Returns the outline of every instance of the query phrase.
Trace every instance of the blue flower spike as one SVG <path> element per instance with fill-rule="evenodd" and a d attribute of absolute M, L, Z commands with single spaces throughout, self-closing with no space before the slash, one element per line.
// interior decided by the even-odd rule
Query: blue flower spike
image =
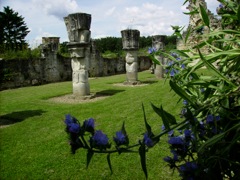
<path fill-rule="evenodd" d="M 80 124 L 77 120 L 77 119 L 68 114 L 65 116 L 65 121 L 64 121 L 66 125 L 66 128 L 67 132 L 71 133 L 75 133 L 76 134 L 80 133 L 81 128 L 80 125 Z"/>
<path fill-rule="evenodd" d="M 144 144 L 148 147 L 153 147 L 154 146 L 154 142 L 153 141 L 150 137 L 148 133 L 146 132 L 144 135 L 144 139 L 143 140 Z"/>
<path fill-rule="evenodd" d="M 86 131 L 91 133 L 94 134 L 95 129 L 94 131 L 95 125 L 95 120 L 93 118 L 89 118 L 89 119 L 84 121 L 83 126 L 85 130 Z"/>
<path fill-rule="evenodd" d="M 94 134 L 90 139 L 90 144 L 92 148 L 95 148 L 103 150 L 103 149 L 110 148 L 109 140 L 106 134 L 104 134 L 101 130 L 97 130 Z"/>
<path fill-rule="evenodd" d="M 117 146 L 124 145 L 128 145 L 129 140 L 128 139 L 127 135 L 125 135 L 122 131 L 118 131 L 117 133 L 116 131 L 116 135 L 113 139 Z"/>

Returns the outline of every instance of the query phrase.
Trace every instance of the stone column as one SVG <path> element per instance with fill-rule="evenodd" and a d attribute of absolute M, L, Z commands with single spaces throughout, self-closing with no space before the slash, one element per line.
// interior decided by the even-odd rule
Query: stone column
<path fill-rule="evenodd" d="M 50 54 L 54 54 L 56 55 L 57 53 L 60 40 L 60 37 L 42 37 L 41 53 L 41 56 L 45 58 L 46 57 Z"/>
<path fill-rule="evenodd" d="M 62 69 L 61 65 L 59 62 L 59 58 L 58 60 L 57 55 L 60 39 L 59 37 L 42 37 L 41 52 L 42 62 L 44 63 L 42 76 L 43 76 L 44 81 L 49 82 L 56 82 L 61 80 L 62 79 L 61 75 Z"/>
<path fill-rule="evenodd" d="M 163 51 L 165 46 L 165 43 L 164 43 L 166 36 L 164 35 L 154 35 L 156 36 L 152 36 L 152 47 L 154 48 L 158 51 Z M 154 73 L 157 78 L 163 78 L 164 76 L 164 70 L 163 66 L 161 66 L 166 64 L 165 63 L 167 62 L 164 62 L 164 57 L 161 55 L 155 55 L 155 57 L 159 62 L 163 65 L 161 65 L 154 64 L 155 68 L 154 69 Z"/>
<path fill-rule="evenodd" d="M 90 34 L 91 16 L 90 14 L 82 13 L 73 13 L 75 14 L 70 14 L 66 17 L 64 17 L 65 24 L 67 29 L 69 40 L 68 46 L 70 53 L 72 59 L 71 60 L 72 69 L 73 73 L 72 74 L 73 94 L 76 96 L 86 96 L 90 95 L 90 88 L 88 80 L 88 75 L 90 56 Z"/>
<path fill-rule="evenodd" d="M 127 79 L 125 83 L 126 84 L 135 85 L 140 83 L 138 80 L 138 53 L 139 45 L 140 31 L 136 30 L 128 29 L 121 31 L 123 48 L 127 53 L 126 56 L 126 73 Z"/>

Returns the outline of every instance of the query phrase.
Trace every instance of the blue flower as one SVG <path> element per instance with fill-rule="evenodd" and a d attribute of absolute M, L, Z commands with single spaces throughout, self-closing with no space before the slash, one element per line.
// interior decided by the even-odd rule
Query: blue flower
<path fill-rule="evenodd" d="M 128 139 L 126 135 L 125 134 L 124 135 L 122 131 L 118 131 L 117 133 L 116 131 L 116 137 L 113 138 L 115 142 L 118 146 L 121 145 L 128 144 Z"/>
<path fill-rule="evenodd" d="M 198 167 L 196 163 L 194 162 L 186 162 L 186 164 L 181 165 L 180 168 L 181 171 L 186 171 L 184 172 L 188 171 L 192 171 L 197 169 Z"/>
<path fill-rule="evenodd" d="M 185 108 L 184 107 L 181 111 L 180 116 L 182 119 L 187 112 L 187 109 Z"/>
<path fill-rule="evenodd" d="M 188 101 L 187 100 L 183 100 L 183 104 L 186 105 L 188 104 Z"/>
<path fill-rule="evenodd" d="M 64 121 L 67 127 L 66 128 L 67 132 L 73 133 L 77 133 L 76 134 L 80 132 L 81 128 L 79 123 L 78 123 L 77 119 L 68 114 L 66 115 L 65 116 L 65 121 Z"/>
<path fill-rule="evenodd" d="M 170 54 L 170 55 L 176 58 L 178 57 L 178 54 L 174 52 L 173 52 L 171 53 Z"/>
<path fill-rule="evenodd" d="M 181 66 L 182 69 L 185 69 L 186 67 L 185 63 L 184 65 L 183 63 Z"/>
<path fill-rule="evenodd" d="M 216 121 L 219 121 L 221 119 L 219 115 L 217 116 L 215 116 Z"/>
<path fill-rule="evenodd" d="M 170 130 L 168 133 L 169 138 L 170 137 L 174 135 L 174 130 Z M 165 130 L 166 130 L 165 126 L 163 124 L 161 128 L 163 132 Z"/>
<path fill-rule="evenodd" d="M 151 54 L 157 51 L 157 49 L 153 47 L 149 47 L 148 49 L 148 53 Z"/>
<path fill-rule="evenodd" d="M 96 148 L 103 149 L 107 149 L 105 148 L 110 147 L 108 140 L 109 140 L 106 134 L 104 134 L 101 130 L 97 130 L 99 131 L 96 131 L 92 137 L 91 136 L 90 141 L 91 147 Z"/>
<path fill-rule="evenodd" d="M 174 61 L 170 61 L 167 63 L 167 67 L 168 65 L 169 67 L 173 65 L 174 63 Z"/>
<path fill-rule="evenodd" d="M 178 155 L 178 154 L 175 150 L 171 150 L 171 152 L 173 155 L 173 159 L 174 161 L 178 161 L 179 160 Z"/>
<path fill-rule="evenodd" d="M 178 156 L 179 155 L 175 154 L 173 155 L 173 159 L 175 162 L 179 160 Z"/>
<path fill-rule="evenodd" d="M 70 114 L 66 114 L 68 115 L 65 115 L 65 121 L 64 121 L 67 126 L 71 124 L 72 122 L 73 124 L 73 120 Z"/>
<path fill-rule="evenodd" d="M 147 132 L 144 134 L 144 138 L 143 141 L 145 145 L 149 147 L 153 147 L 154 145 L 153 141 L 152 140 L 149 136 Z"/>
<path fill-rule="evenodd" d="M 94 133 L 95 123 L 94 124 L 94 120 L 95 119 L 91 118 L 87 120 L 85 120 L 83 125 L 86 131 L 93 133 Z"/>
<path fill-rule="evenodd" d="M 195 172 L 198 168 L 197 164 L 194 162 L 186 162 L 185 164 L 181 165 L 179 169 L 180 175 L 181 177 L 182 175 L 183 179 L 194 179 L 195 177 Z"/>
<path fill-rule="evenodd" d="M 69 129 L 69 132 L 73 133 L 77 133 L 76 134 L 80 132 L 80 125 L 76 123 L 71 123 L 69 126 L 68 131 Z"/>
<path fill-rule="evenodd" d="M 200 92 L 202 93 L 206 90 L 204 88 L 200 88 Z"/>
<path fill-rule="evenodd" d="M 168 156 L 166 157 L 164 157 L 164 161 L 170 163 L 174 160 L 170 157 Z"/>
<path fill-rule="evenodd" d="M 213 123 L 214 121 L 214 116 L 210 114 L 211 115 L 207 115 L 206 121 L 209 125 L 209 123 Z"/>
<path fill-rule="evenodd" d="M 161 128 L 162 130 L 163 132 L 165 130 L 165 126 L 163 124 Z"/>
<path fill-rule="evenodd" d="M 184 145 L 184 141 L 183 141 L 182 137 L 178 137 L 180 136 L 176 137 L 171 137 L 168 142 L 169 144 L 174 145 Z"/>
<path fill-rule="evenodd" d="M 219 8 L 224 8 L 224 6 L 221 2 L 219 5 Z"/>
<path fill-rule="evenodd" d="M 171 137 L 174 135 L 174 130 L 172 130 L 168 132 L 168 136 Z"/>
<path fill-rule="evenodd" d="M 203 137 L 206 133 L 205 126 L 203 122 L 201 120 L 198 125 L 198 131 L 200 136 Z"/>
<path fill-rule="evenodd" d="M 170 74 L 171 77 L 175 76 L 175 75 L 178 71 L 174 69 L 171 69 Z"/>
<path fill-rule="evenodd" d="M 211 132 L 214 134 L 218 134 L 218 129 L 214 126 L 211 127 Z"/>
<path fill-rule="evenodd" d="M 186 129 L 184 132 L 184 136 L 187 141 L 192 140 L 196 139 L 195 138 L 191 130 Z"/>
<path fill-rule="evenodd" d="M 205 129 L 204 122 L 202 121 L 199 122 L 199 126 L 201 129 Z"/>
<path fill-rule="evenodd" d="M 184 132 L 185 138 L 187 138 L 191 137 L 191 130 L 186 129 Z"/>

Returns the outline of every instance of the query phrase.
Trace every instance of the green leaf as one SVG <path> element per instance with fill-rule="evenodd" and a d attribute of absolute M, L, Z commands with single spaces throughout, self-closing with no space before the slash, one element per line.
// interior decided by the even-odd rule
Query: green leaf
<path fill-rule="evenodd" d="M 182 4 L 184 5 L 190 0 L 184 0 L 186 1 Z"/>
<path fill-rule="evenodd" d="M 172 52 L 175 52 L 179 55 L 184 57 L 189 58 L 189 55 L 182 50 L 180 50 L 174 49 L 176 50 L 172 50 Z"/>
<path fill-rule="evenodd" d="M 152 104 L 151 105 L 153 109 L 162 119 L 164 125 L 167 130 L 171 129 L 170 128 L 170 125 L 176 124 L 176 120 L 174 116 L 167 112 L 168 111 L 163 110 L 162 106 L 159 108 Z"/>
<path fill-rule="evenodd" d="M 89 165 L 92 158 L 94 154 L 95 153 L 91 150 L 88 150 L 87 157 L 87 169 Z"/>
<path fill-rule="evenodd" d="M 125 129 L 125 123 L 124 121 L 121 129 L 122 133 L 126 136 L 126 141 L 125 145 L 128 145 L 129 143 L 129 139 L 127 133 Z"/>
<path fill-rule="evenodd" d="M 190 26 L 187 31 L 187 33 L 185 39 L 185 43 L 187 43 L 187 41 L 192 31 L 192 30 Z"/>
<path fill-rule="evenodd" d="M 125 123 L 124 121 L 121 129 L 121 130 L 124 135 L 126 135 L 127 134 L 125 128 Z"/>
<path fill-rule="evenodd" d="M 185 91 L 186 90 L 184 90 L 180 87 L 174 82 L 171 80 L 170 81 L 170 85 L 173 90 L 181 97 L 189 102 L 195 109 L 198 108 L 198 107 L 194 101 L 193 98 L 188 95 Z"/>
<path fill-rule="evenodd" d="M 147 180 L 148 176 L 146 164 L 146 151 L 145 144 L 142 143 L 139 148 L 139 154 L 140 156 L 142 169 L 145 175 L 145 176 Z"/>
<path fill-rule="evenodd" d="M 234 87 L 238 87 L 234 84 L 228 79 L 223 75 L 210 63 L 205 59 L 199 49 L 198 50 L 199 54 L 201 59 L 206 65 L 211 71 L 212 69 L 212 73 L 213 72 L 218 76 L 224 80 L 229 84 L 233 86 Z"/>
<path fill-rule="evenodd" d="M 160 65 L 160 61 L 157 60 L 154 56 L 155 55 L 149 55 L 150 60 L 156 64 Z"/>
<path fill-rule="evenodd" d="M 108 153 L 107 158 L 107 163 L 108 161 L 109 168 L 111 172 L 111 174 L 113 174 L 111 162 L 110 155 L 110 153 Z"/>
<path fill-rule="evenodd" d="M 144 107 L 143 103 L 142 106 L 144 117 L 145 126 L 148 133 L 150 136 L 152 133 L 151 126 L 147 123 L 146 116 L 144 108 Z"/>
<path fill-rule="evenodd" d="M 202 5 L 200 5 L 200 10 L 202 18 L 203 21 L 206 26 L 210 28 L 210 23 L 208 15 L 206 11 Z"/>
<path fill-rule="evenodd" d="M 237 15 L 238 22 L 240 22 L 240 6 L 238 6 Z"/>
<path fill-rule="evenodd" d="M 202 153 L 200 152 L 205 150 L 204 149 L 215 144 L 219 141 L 227 134 L 231 131 L 234 130 L 233 132 L 235 133 L 235 130 L 239 128 L 240 128 L 240 124 L 239 123 L 237 124 L 224 132 L 220 134 L 214 136 L 208 140 L 201 146 L 200 147 L 198 150 L 199 153 Z"/>
<path fill-rule="evenodd" d="M 240 31 L 228 29 L 226 30 L 222 30 L 218 32 L 222 33 L 221 32 L 228 34 L 228 33 L 233 34 L 240 34 Z M 238 12 L 240 13 L 239 11 L 240 11 L 239 8 L 240 10 L 240 6 L 239 5 Z M 239 14 L 238 13 L 238 15 L 239 15 Z"/>
<path fill-rule="evenodd" d="M 198 10 L 196 9 L 190 12 L 184 12 L 184 14 L 188 15 L 192 15 L 198 13 Z"/>

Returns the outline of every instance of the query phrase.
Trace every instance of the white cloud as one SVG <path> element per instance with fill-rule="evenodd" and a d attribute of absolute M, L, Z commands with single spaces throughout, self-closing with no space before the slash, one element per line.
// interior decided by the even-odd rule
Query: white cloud
<path fill-rule="evenodd" d="M 119 18 L 120 22 L 123 24 L 122 27 L 127 28 L 131 28 L 140 30 L 141 34 L 142 35 L 147 36 L 145 35 L 166 34 L 171 34 L 173 31 L 169 28 L 171 28 L 171 25 L 179 25 L 185 22 L 181 21 L 181 16 L 184 16 L 181 11 L 181 8 L 179 7 L 178 11 L 174 11 L 155 4 L 149 3 L 145 3 L 140 6 L 136 7 L 137 6 L 131 7 L 127 7 L 123 13 Z"/>
<path fill-rule="evenodd" d="M 115 6 L 106 11 L 105 15 L 108 16 L 112 15 L 114 12 L 116 8 Z"/>
<path fill-rule="evenodd" d="M 60 19 L 61 19 L 71 13 L 73 13 L 77 11 L 79 11 L 79 7 L 76 1 L 74 0 L 50 0 L 52 1 L 46 0 L 33 0 L 34 5 L 38 8 L 42 9 L 45 13 L 47 15 L 52 15 Z"/>

